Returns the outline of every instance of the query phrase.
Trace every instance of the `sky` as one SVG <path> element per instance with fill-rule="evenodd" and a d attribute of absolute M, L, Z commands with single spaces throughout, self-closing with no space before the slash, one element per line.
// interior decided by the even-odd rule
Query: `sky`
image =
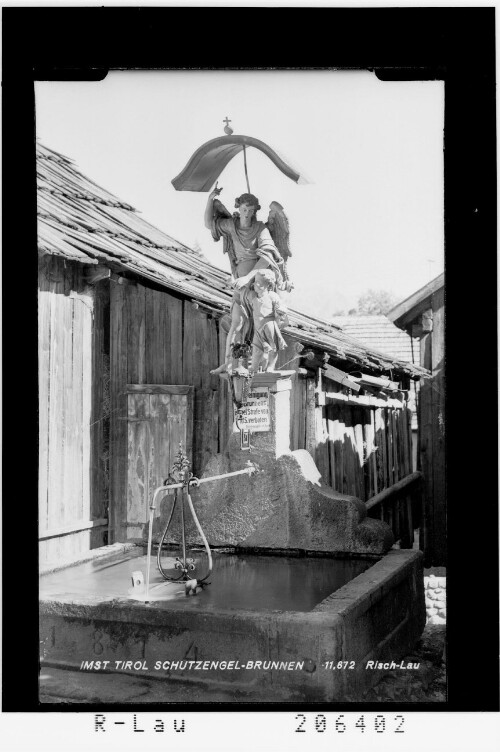
<path fill-rule="evenodd" d="M 70 157 L 85 175 L 137 209 L 146 220 L 188 246 L 199 248 L 211 263 L 229 271 L 228 261 L 203 224 L 208 193 L 176 191 L 171 183 L 201 144 L 224 133 L 224 119 L 228 116 L 235 134 L 249 135 L 264 141 L 304 175 L 309 183 L 298 185 L 281 173 L 268 158 L 254 148 L 246 150 L 250 187 L 261 203 L 259 219 L 266 220 L 270 201 L 280 201 L 289 219 L 292 257 L 287 268 L 295 288 L 286 301 L 293 307 L 324 318 L 355 307 L 360 296 L 369 289 L 389 291 L 399 303 L 444 270 L 443 170 L 444 82 L 382 82 L 368 71 L 266 71 L 111 71 L 103 82 L 36 82 L 36 135 L 44 145 Z M 235 197 L 247 191 L 242 153 L 231 161 L 218 179 L 222 201 L 232 212 Z"/>

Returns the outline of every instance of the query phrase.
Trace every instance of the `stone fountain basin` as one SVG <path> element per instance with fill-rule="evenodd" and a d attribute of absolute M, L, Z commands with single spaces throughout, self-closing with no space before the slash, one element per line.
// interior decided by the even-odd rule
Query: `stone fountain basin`
<path fill-rule="evenodd" d="M 261 690 L 263 702 L 328 702 L 356 700 L 381 677 L 381 672 L 369 667 L 373 661 L 397 661 L 409 652 L 425 627 L 422 557 L 419 551 L 393 550 L 377 560 L 358 557 L 304 558 L 284 557 L 285 575 L 279 561 L 282 557 L 244 554 L 240 565 L 224 567 L 233 571 L 238 581 L 232 583 L 230 573 L 217 578 L 217 556 L 210 587 L 195 597 L 185 597 L 182 584 L 154 589 L 160 577 L 152 566 L 152 594 L 163 592 L 163 599 L 146 604 L 127 595 L 129 572 L 144 567 L 143 547 L 125 544 L 121 550 L 118 544 L 91 552 L 92 560 L 40 576 L 40 635 L 43 665 L 80 671 L 83 661 L 109 661 L 105 670 L 163 680 L 167 704 L 169 682 L 192 683 L 206 690 L 206 702 L 210 703 L 210 689 L 233 688 L 239 702 Z M 262 581 L 259 568 L 276 587 L 259 591 Z M 103 672 L 103 663 L 93 664 L 90 671 Z M 247 581 L 246 593 L 240 582 Z"/>

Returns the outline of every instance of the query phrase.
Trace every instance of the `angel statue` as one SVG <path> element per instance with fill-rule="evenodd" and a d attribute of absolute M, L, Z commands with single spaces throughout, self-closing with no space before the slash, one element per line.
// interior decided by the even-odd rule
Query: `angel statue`
<path fill-rule="evenodd" d="M 217 183 L 209 195 L 205 215 L 205 225 L 216 242 L 223 236 L 223 251 L 229 255 L 232 275 L 235 280 L 231 312 L 231 322 L 226 342 L 225 361 L 210 373 L 216 374 L 232 370 L 232 347 L 237 342 L 252 342 L 253 349 L 252 366 L 259 364 L 266 370 L 273 368 L 277 358 L 277 349 L 285 349 L 286 343 L 274 326 L 273 336 L 262 336 L 262 332 L 270 333 L 270 316 L 282 326 L 286 323 L 284 304 L 278 302 L 277 290 L 291 290 L 286 270 L 286 261 L 290 257 L 288 220 L 279 202 L 272 202 L 267 223 L 258 220 L 256 214 L 260 207 L 257 197 L 250 193 L 245 193 L 235 199 L 235 207 L 239 210 L 232 215 L 217 198 L 222 190 Z M 258 281 L 257 288 L 253 289 L 256 276 L 265 270 L 265 274 Z M 258 348 L 263 351 L 258 355 Z"/>

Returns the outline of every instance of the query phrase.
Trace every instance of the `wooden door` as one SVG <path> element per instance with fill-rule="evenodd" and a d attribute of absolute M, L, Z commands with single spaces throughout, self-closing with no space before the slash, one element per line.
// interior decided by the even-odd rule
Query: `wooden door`
<path fill-rule="evenodd" d="M 192 460 L 193 394 L 194 389 L 190 386 L 160 385 L 127 385 L 127 538 L 141 537 L 149 512 L 149 506 L 154 490 L 164 482 L 170 472 L 180 443 L 191 462 Z"/>

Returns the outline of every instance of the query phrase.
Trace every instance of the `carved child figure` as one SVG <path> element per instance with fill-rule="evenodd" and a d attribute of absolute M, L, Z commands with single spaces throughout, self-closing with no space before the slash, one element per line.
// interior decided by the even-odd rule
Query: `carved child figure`
<path fill-rule="evenodd" d="M 280 297 L 273 289 L 275 284 L 275 274 L 269 269 L 264 269 L 257 273 L 254 280 L 253 287 L 249 294 L 253 313 L 254 332 L 252 344 L 252 358 L 251 371 L 256 374 L 260 366 L 263 371 L 274 371 L 279 351 L 287 347 L 286 343 L 279 328 L 286 324 L 286 317 L 287 309 Z"/>

